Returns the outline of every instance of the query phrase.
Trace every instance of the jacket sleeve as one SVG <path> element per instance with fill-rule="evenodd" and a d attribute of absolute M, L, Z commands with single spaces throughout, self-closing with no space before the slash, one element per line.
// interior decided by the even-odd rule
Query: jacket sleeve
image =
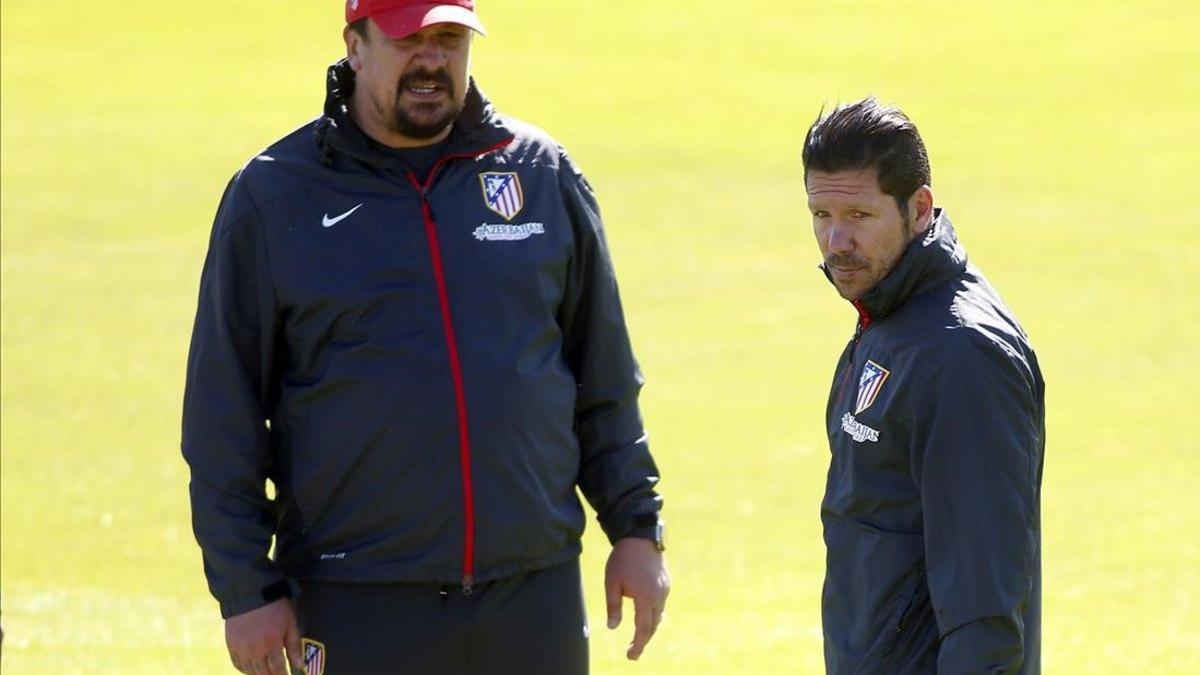
<path fill-rule="evenodd" d="M 638 394 L 644 382 L 632 350 L 596 199 L 586 180 L 564 152 L 561 156 L 560 186 L 574 233 L 575 243 L 565 298 L 558 317 L 564 332 L 564 353 L 577 381 L 575 427 L 582 453 L 578 484 L 583 494 L 596 511 L 601 526 L 612 543 L 625 536 L 650 537 L 663 503 L 654 489 L 660 475 L 651 456 L 638 405 Z"/>
<path fill-rule="evenodd" d="M 202 552 L 204 567 L 210 589 L 226 618 L 266 605 L 263 589 L 279 587 L 285 580 L 267 557 L 274 529 L 273 505 L 266 495 L 265 483 L 271 472 L 271 452 L 267 410 L 274 380 L 273 365 L 276 326 L 274 292 L 268 278 L 265 247 L 255 206 L 237 176 L 225 190 L 215 221 L 201 277 L 198 306 L 189 353 L 182 419 L 182 453 L 189 466 L 193 530 Z"/>
<path fill-rule="evenodd" d="M 935 370 L 930 389 L 915 398 L 914 478 L 919 486 L 923 505 L 927 579 L 942 644 L 939 653 L 939 672 L 968 673 L 1016 673 L 1025 659 L 1023 615 L 1033 598 L 1039 555 L 1038 483 L 1043 446 L 1039 384 L 1018 357 L 995 345 L 978 345 L 972 340 L 949 344 L 940 367 Z"/>

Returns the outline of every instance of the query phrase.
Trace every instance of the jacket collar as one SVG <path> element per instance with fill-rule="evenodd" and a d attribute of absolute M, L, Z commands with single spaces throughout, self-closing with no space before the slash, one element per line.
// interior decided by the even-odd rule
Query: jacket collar
<path fill-rule="evenodd" d="M 347 107 L 355 84 L 355 75 L 346 58 L 328 67 L 326 81 L 326 96 L 323 115 L 315 124 L 316 141 L 321 151 L 321 161 L 327 165 L 332 164 L 335 155 L 344 155 L 381 168 L 396 167 L 401 161 L 397 152 L 375 141 L 365 134 L 351 118 Z M 445 155 L 474 155 L 510 139 L 514 136 L 506 127 L 493 106 L 479 89 L 472 78 L 469 83 L 463 110 L 455 120 L 446 147 Z"/>
<path fill-rule="evenodd" d="M 901 306 L 909 299 L 957 276 L 965 270 L 967 262 L 966 251 L 958 241 L 953 225 L 943 209 L 937 207 L 932 221 L 927 231 L 910 242 L 896 266 L 875 286 L 853 303 L 866 323 L 883 319 Z M 822 264 L 821 269 L 832 283 L 828 270 Z"/>

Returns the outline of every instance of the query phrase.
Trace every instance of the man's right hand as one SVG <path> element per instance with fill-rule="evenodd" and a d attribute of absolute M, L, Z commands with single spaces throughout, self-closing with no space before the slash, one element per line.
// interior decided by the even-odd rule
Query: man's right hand
<path fill-rule="evenodd" d="M 285 598 L 248 612 L 228 618 L 225 622 L 225 634 L 227 646 L 234 667 L 243 673 L 254 675 L 289 675 L 283 653 L 286 649 L 288 661 L 300 672 L 304 672 L 304 660 L 295 613 L 290 601 Z"/>

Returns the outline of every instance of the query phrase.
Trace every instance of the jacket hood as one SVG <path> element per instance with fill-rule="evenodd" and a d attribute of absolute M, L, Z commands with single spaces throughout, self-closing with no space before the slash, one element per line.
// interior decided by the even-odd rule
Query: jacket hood
<path fill-rule="evenodd" d="M 909 243 L 903 255 L 894 268 L 875 286 L 853 303 L 870 321 L 877 321 L 892 313 L 910 298 L 959 275 L 966 269 L 967 253 L 958 240 L 953 225 L 943 209 L 936 207 L 932 221 L 926 232 Z M 828 270 L 823 263 L 821 268 L 827 278 L 833 283 Z"/>
<path fill-rule="evenodd" d="M 344 155 L 375 166 L 386 167 L 394 166 L 400 161 L 395 151 L 371 139 L 350 117 L 348 107 L 355 85 L 355 74 L 347 59 L 342 59 L 327 68 L 326 95 L 322 117 L 315 124 L 315 138 L 321 153 L 322 164 L 331 165 L 336 155 Z M 470 78 L 463 109 L 455 120 L 448 141 L 446 154 L 473 153 L 500 143 L 513 136 L 503 123 L 494 107 Z"/>

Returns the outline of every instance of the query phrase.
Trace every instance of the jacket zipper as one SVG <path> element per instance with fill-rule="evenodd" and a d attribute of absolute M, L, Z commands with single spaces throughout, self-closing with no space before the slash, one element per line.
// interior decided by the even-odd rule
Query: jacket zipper
<path fill-rule="evenodd" d="M 846 386 L 854 369 L 854 362 L 858 345 L 864 332 L 871 323 L 871 318 L 869 313 L 859 299 L 852 301 L 852 303 L 860 315 L 852 338 L 849 360 L 840 385 L 841 393 L 844 394 Z"/>
<path fill-rule="evenodd" d="M 473 593 L 474 575 L 475 515 L 473 486 L 471 470 L 471 449 L 464 382 L 445 279 L 443 260 L 437 233 L 437 227 L 427 193 L 442 166 L 452 159 L 470 159 L 495 151 L 509 144 L 513 139 L 509 138 L 504 141 L 477 152 L 445 155 L 436 162 L 423 183 L 419 180 L 414 172 L 409 171 L 407 176 L 420 195 L 423 223 L 429 246 L 455 397 L 459 437 L 460 466 L 463 490 L 464 520 L 464 547 L 462 589 L 464 596 Z"/>

